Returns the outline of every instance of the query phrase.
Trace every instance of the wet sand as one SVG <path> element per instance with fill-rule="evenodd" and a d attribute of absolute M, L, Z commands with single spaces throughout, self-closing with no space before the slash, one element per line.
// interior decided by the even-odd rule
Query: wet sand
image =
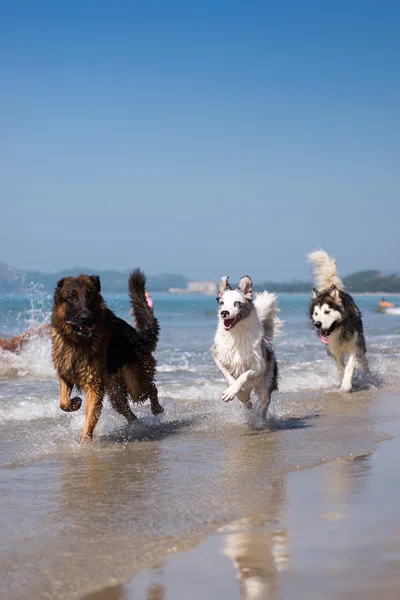
<path fill-rule="evenodd" d="M 134 599 L 225 598 L 255 600 L 266 598 L 398 598 L 400 594 L 400 517 L 397 513 L 400 499 L 400 403 L 398 395 L 386 395 L 374 390 L 345 395 L 338 393 L 315 396 L 288 395 L 279 399 L 284 408 L 266 430 L 256 422 L 239 423 L 208 419 L 206 410 L 188 414 L 186 418 L 120 429 L 104 437 L 88 449 L 63 444 L 45 459 L 10 463 L 0 471 L 0 491 L 2 500 L 0 562 L 1 592 L 8 599 L 42 598 Z"/>
<path fill-rule="evenodd" d="M 192 550 L 171 557 L 142 572 L 128 583 L 86 596 L 86 600 L 184 600 L 190 595 L 191 600 L 218 600 L 225 598 L 241 600 L 284 599 L 332 600 L 342 598 L 347 600 L 398 599 L 400 595 L 400 478 L 399 397 L 382 397 L 379 407 L 386 429 L 393 437 L 368 453 L 335 460 L 324 465 L 295 472 L 274 480 L 268 494 L 264 495 L 265 507 L 263 511 L 225 525 Z"/>

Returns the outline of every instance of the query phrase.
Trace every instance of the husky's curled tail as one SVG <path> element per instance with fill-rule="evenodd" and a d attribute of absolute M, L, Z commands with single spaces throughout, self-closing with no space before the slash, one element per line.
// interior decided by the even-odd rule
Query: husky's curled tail
<path fill-rule="evenodd" d="M 265 337 L 271 340 L 274 338 L 279 336 L 283 323 L 278 317 L 279 309 L 277 305 L 277 299 L 275 294 L 266 291 L 257 294 L 254 300 L 254 305 L 259 319 L 263 327 Z"/>
<path fill-rule="evenodd" d="M 334 287 L 341 291 L 344 291 L 344 285 L 337 272 L 336 261 L 334 258 L 330 257 L 326 251 L 320 249 L 312 252 L 308 256 L 309 261 L 315 265 L 313 271 L 315 278 L 315 285 L 318 292 Z"/>
<path fill-rule="evenodd" d="M 129 289 L 129 294 L 137 331 L 140 332 L 142 338 L 152 352 L 156 349 L 160 330 L 158 321 L 154 314 L 153 309 L 149 307 L 145 294 L 146 279 L 144 274 L 140 269 L 136 269 L 130 276 L 128 285 Z"/>

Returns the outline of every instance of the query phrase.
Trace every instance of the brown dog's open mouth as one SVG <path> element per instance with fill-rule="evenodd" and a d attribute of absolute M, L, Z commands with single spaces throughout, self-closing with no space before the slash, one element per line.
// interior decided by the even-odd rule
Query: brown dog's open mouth
<path fill-rule="evenodd" d="M 67 321 L 67 324 L 71 326 L 79 336 L 86 337 L 91 337 L 92 334 L 95 328 L 95 324 L 94 324 L 90 326 L 79 324 L 72 321 Z"/>
<path fill-rule="evenodd" d="M 241 319 L 241 315 L 240 314 L 236 317 L 232 319 L 224 319 L 224 326 L 225 330 L 229 330 L 233 328 Z"/>

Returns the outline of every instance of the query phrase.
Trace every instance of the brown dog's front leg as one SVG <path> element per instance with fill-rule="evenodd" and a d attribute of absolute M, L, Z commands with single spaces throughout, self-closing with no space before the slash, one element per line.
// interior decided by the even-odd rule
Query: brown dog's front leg
<path fill-rule="evenodd" d="M 70 397 L 72 390 L 72 386 L 67 385 L 64 380 L 60 376 L 59 380 L 60 386 L 60 408 L 67 412 L 73 412 L 79 410 L 82 402 L 81 398 L 77 397 L 71 399 Z"/>
<path fill-rule="evenodd" d="M 160 404 L 158 400 L 158 392 L 156 387 L 153 383 L 150 390 L 150 396 L 151 410 L 153 415 L 156 415 L 164 412 L 163 408 Z"/>
<path fill-rule="evenodd" d="M 104 390 L 98 386 L 87 389 L 86 394 L 86 422 L 81 437 L 81 443 L 88 441 L 91 441 L 95 427 L 101 414 Z"/>

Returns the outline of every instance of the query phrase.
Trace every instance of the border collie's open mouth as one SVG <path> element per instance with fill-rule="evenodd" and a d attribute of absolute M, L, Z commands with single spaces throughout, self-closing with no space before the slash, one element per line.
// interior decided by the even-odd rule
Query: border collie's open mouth
<path fill-rule="evenodd" d="M 86 337 L 91 337 L 92 334 L 95 328 L 95 324 L 88 326 L 79 324 L 72 321 L 67 321 L 66 323 L 72 327 L 79 336 Z"/>
<path fill-rule="evenodd" d="M 241 315 L 240 314 L 235 317 L 236 318 L 230 319 L 224 319 L 224 326 L 225 330 L 229 330 L 233 328 L 241 319 Z"/>
<path fill-rule="evenodd" d="M 329 343 L 329 338 L 328 340 L 329 335 L 333 332 L 336 326 L 336 322 L 333 322 L 329 329 L 328 330 L 324 329 L 322 329 L 318 330 L 319 335 L 322 343 L 327 344 Z"/>

